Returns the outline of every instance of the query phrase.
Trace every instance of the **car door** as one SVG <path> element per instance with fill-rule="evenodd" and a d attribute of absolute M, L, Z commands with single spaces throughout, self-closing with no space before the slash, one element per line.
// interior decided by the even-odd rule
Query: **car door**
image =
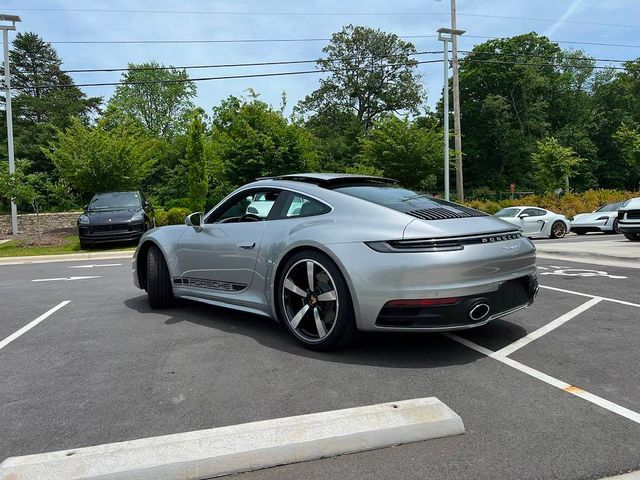
<path fill-rule="evenodd" d="M 206 216 L 201 227 L 189 228 L 181 237 L 178 247 L 178 267 L 181 277 L 178 281 L 182 283 L 183 287 L 196 289 L 204 296 L 215 296 L 216 292 L 239 292 L 244 290 L 251 284 L 262 238 L 269 214 L 280 194 L 278 189 L 251 189 L 238 193 Z M 264 198 L 271 200 L 271 208 L 265 209 L 258 215 L 246 211 L 258 199 L 264 202 Z"/>
<path fill-rule="evenodd" d="M 544 225 L 544 216 L 546 213 L 545 211 L 537 208 L 525 208 L 519 215 L 527 215 L 527 217 L 523 218 L 523 233 L 526 235 L 534 235 L 540 233 Z"/>

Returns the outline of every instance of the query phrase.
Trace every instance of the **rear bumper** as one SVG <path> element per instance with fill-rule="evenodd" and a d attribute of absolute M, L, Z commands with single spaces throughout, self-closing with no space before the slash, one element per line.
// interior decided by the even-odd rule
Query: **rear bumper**
<path fill-rule="evenodd" d="M 376 327 L 394 329 L 398 327 L 435 331 L 446 331 L 471 328 L 487 324 L 490 320 L 499 318 L 531 305 L 539 291 L 537 275 L 531 275 L 520 278 L 503 282 L 497 290 L 480 295 L 470 295 L 457 298 L 455 302 L 447 305 L 439 305 L 423 307 L 389 306 L 383 307 L 376 321 Z M 480 318 L 475 312 L 471 313 L 475 307 L 483 308 Z"/>

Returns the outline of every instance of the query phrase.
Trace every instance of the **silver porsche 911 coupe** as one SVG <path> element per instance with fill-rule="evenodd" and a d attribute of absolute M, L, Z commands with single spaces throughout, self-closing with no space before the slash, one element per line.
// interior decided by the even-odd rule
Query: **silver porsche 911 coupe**
<path fill-rule="evenodd" d="M 143 234 L 133 259 L 133 280 L 138 287 L 146 290 L 151 308 L 169 307 L 176 297 L 234 308 L 278 319 L 299 342 L 312 349 L 326 350 L 346 345 L 357 330 L 421 332 L 456 330 L 480 326 L 532 304 L 538 289 L 534 246 L 515 226 L 482 212 L 402 188 L 393 180 L 376 177 L 339 174 L 300 174 L 260 179 L 236 190 L 207 213 L 194 213 L 186 218 L 186 224 L 153 229 Z"/>

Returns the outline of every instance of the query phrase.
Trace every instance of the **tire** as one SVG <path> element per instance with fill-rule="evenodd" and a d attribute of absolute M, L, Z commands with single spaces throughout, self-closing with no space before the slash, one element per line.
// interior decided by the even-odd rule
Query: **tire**
<path fill-rule="evenodd" d="M 320 351 L 333 350 L 347 346 L 354 338 L 357 332 L 352 300 L 348 287 L 343 275 L 333 261 L 324 254 L 311 250 L 305 250 L 295 254 L 286 261 L 277 282 L 274 294 L 279 318 L 285 329 L 300 343 L 307 348 Z M 312 286 L 309 280 L 309 269 L 311 269 Z M 320 299 L 324 294 L 327 299 Z"/>
<path fill-rule="evenodd" d="M 555 239 L 556 238 L 562 238 L 566 235 L 567 231 L 567 229 L 566 225 L 563 221 L 559 220 L 557 220 L 552 224 L 550 233 L 550 237 Z"/>
<path fill-rule="evenodd" d="M 157 246 L 152 245 L 147 252 L 147 286 L 148 300 L 149 304 L 152 309 L 159 309 L 168 307 L 174 304 L 175 298 L 172 291 L 170 274 L 164 257 Z"/>
<path fill-rule="evenodd" d="M 619 226 L 618 219 L 616 218 L 613 223 L 611 231 L 607 231 L 608 234 L 620 234 L 621 232 Z"/>
<path fill-rule="evenodd" d="M 82 250 L 88 250 L 90 247 L 90 245 L 86 243 L 83 239 L 80 238 L 79 241 L 81 251 Z"/>
<path fill-rule="evenodd" d="M 628 240 L 633 241 L 640 241 L 640 234 L 638 233 L 624 233 L 624 235 Z"/>

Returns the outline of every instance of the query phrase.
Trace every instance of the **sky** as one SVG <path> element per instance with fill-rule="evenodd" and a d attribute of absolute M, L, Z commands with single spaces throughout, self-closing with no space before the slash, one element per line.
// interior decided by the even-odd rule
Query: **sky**
<path fill-rule="evenodd" d="M 125 67 L 130 62 L 137 63 L 152 60 L 168 65 L 200 65 L 317 59 L 332 33 L 351 23 L 376 28 L 402 36 L 426 35 L 434 37 L 410 39 L 419 51 L 442 51 L 442 43 L 435 38 L 437 28 L 449 26 L 449 0 L 344 0 L 306 1 L 246 0 L 228 1 L 194 0 L 155 1 L 145 0 L 0 0 L 0 13 L 20 15 L 19 31 L 33 31 L 54 45 L 62 59 L 64 69 Z M 616 44 L 625 46 L 586 45 L 561 43 L 562 48 L 580 49 L 597 58 L 625 60 L 640 57 L 640 2 L 636 0 L 458 0 L 458 28 L 466 30 L 459 43 L 460 50 L 470 50 L 474 45 L 486 41 L 481 36 L 504 37 L 534 31 L 544 34 L 557 41 Z M 198 82 L 196 103 L 207 111 L 230 95 L 244 95 L 249 88 L 255 90 L 264 101 L 279 108 L 283 90 L 287 94 L 288 113 L 294 105 L 317 87 L 320 74 L 281 77 L 219 80 Z M 191 77 L 281 72 L 313 69 L 311 64 L 256 67 L 243 67 L 190 70 Z M 75 44 L 62 42 L 81 41 L 241 40 L 295 39 L 321 39 L 307 42 L 143 44 Z M 431 109 L 441 95 L 443 73 L 442 62 L 418 66 Z M 72 73 L 75 83 L 116 82 L 121 75 L 117 73 Z M 82 87 L 88 95 L 109 98 L 115 87 Z M 442 53 L 420 56 L 420 60 L 441 59 Z"/>

